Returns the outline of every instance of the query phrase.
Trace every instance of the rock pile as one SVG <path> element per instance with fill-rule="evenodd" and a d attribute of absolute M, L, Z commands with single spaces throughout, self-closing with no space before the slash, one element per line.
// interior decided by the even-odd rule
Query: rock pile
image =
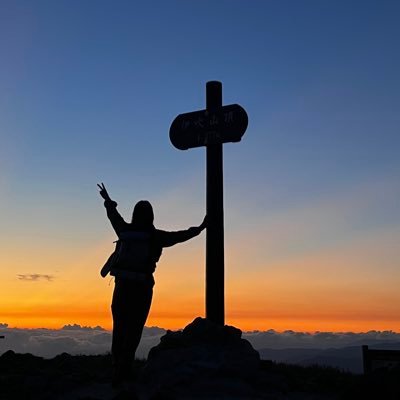
<path fill-rule="evenodd" d="M 251 382 L 258 373 L 260 358 L 258 353 L 247 340 L 241 338 L 242 332 L 237 328 L 230 326 L 220 326 L 206 319 L 197 318 L 182 331 L 174 332 L 168 331 L 161 339 L 161 343 L 150 351 L 147 362 L 139 378 L 139 386 L 147 396 L 163 398 L 211 398 L 248 399 L 255 398 L 256 393 Z"/>

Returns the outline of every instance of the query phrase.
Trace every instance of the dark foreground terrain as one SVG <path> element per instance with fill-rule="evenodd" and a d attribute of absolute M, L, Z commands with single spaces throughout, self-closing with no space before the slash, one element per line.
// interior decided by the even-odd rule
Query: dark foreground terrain
<path fill-rule="evenodd" d="M 65 353 L 51 359 L 45 359 L 28 354 L 17 354 L 9 350 L 0 357 L 0 399 L 5 400 L 20 399 L 61 400 L 80 399 L 84 400 L 107 399 L 151 399 L 155 400 L 193 399 L 294 399 L 298 400 L 313 399 L 377 399 L 400 400 L 400 369 L 389 371 L 376 371 L 368 377 L 347 373 L 333 368 L 311 367 L 303 367 L 262 361 L 258 375 L 248 379 L 249 395 L 244 394 L 245 387 L 235 387 L 235 380 L 225 376 L 226 390 L 218 389 L 218 396 L 213 391 L 212 378 L 210 378 L 210 390 L 208 394 L 193 393 L 191 397 L 173 395 L 169 392 L 160 392 L 150 397 L 146 395 L 146 388 L 138 388 L 141 368 L 145 365 L 145 361 L 136 361 L 133 367 L 131 379 L 123 388 L 111 389 L 111 355 L 85 356 L 71 356 Z"/>

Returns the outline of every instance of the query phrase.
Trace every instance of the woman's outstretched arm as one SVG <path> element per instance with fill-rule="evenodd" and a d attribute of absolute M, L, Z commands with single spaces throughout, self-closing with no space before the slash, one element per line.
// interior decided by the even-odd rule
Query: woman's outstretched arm
<path fill-rule="evenodd" d="M 198 235 L 206 228 L 207 224 L 207 215 L 199 226 L 195 227 L 191 227 L 186 230 L 176 231 L 172 232 L 157 230 L 159 237 L 160 243 L 162 247 L 170 247 L 178 243 L 184 242 Z"/>
<path fill-rule="evenodd" d="M 117 234 L 123 230 L 126 224 L 122 217 L 119 213 L 116 208 L 117 207 L 117 203 L 111 199 L 103 183 L 97 185 L 100 189 L 99 193 L 104 200 L 104 205 L 106 209 L 107 215 L 114 229 Z"/>

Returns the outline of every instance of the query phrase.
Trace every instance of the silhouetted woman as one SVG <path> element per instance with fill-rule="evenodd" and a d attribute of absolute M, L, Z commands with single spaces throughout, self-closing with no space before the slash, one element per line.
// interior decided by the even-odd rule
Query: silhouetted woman
<path fill-rule="evenodd" d="M 153 273 L 162 252 L 162 247 L 169 247 L 197 236 L 206 226 L 206 217 L 200 226 L 190 228 L 186 230 L 171 232 L 156 229 L 153 224 L 154 216 L 151 204 L 147 201 L 139 201 L 134 208 L 131 223 L 126 223 L 117 210 L 117 203 L 110 198 L 104 184 L 100 184 L 100 194 L 103 198 L 108 217 L 119 239 L 116 249 L 102 272 L 103 277 L 108 272 L 115 277 L 115 285 L 111 307 L 113 319 L 112 353 L 113 367 L 113 385 L 116 385 L 128 377 L 150 308 L 152 299 L 154 282 Z"/>

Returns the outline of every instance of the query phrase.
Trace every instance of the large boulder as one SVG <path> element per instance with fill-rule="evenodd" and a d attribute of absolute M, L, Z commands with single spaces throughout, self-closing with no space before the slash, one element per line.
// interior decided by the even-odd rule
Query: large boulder
<path fill-rule="evenodd" d="M 248 381 L 258 373 L 260 358 L 259 354 L 247 340 L 241 338 L 242 332 L 237 328 L 230 326 L 221 326 L 203 318 L 198 317 L 181 331 L 174 332 L 168 331 L 161 339 L 160 343 L 150 350 L 147 362 L 139 379 L 139 383 L 146 392 L 150 389 L 153 394 L 159 393 L 170 394 L 178 398 L 180 392 L 184 398 L 188 391 L 199 393 L 204 392 L 204 399 L 211 395 L 210 390 L 215 394 L 226 391 L 227 386 L 234 389 L 236 396 L 243 392 L 243 396 L 238 398 L 251 398 L 252 388 Z"/>

